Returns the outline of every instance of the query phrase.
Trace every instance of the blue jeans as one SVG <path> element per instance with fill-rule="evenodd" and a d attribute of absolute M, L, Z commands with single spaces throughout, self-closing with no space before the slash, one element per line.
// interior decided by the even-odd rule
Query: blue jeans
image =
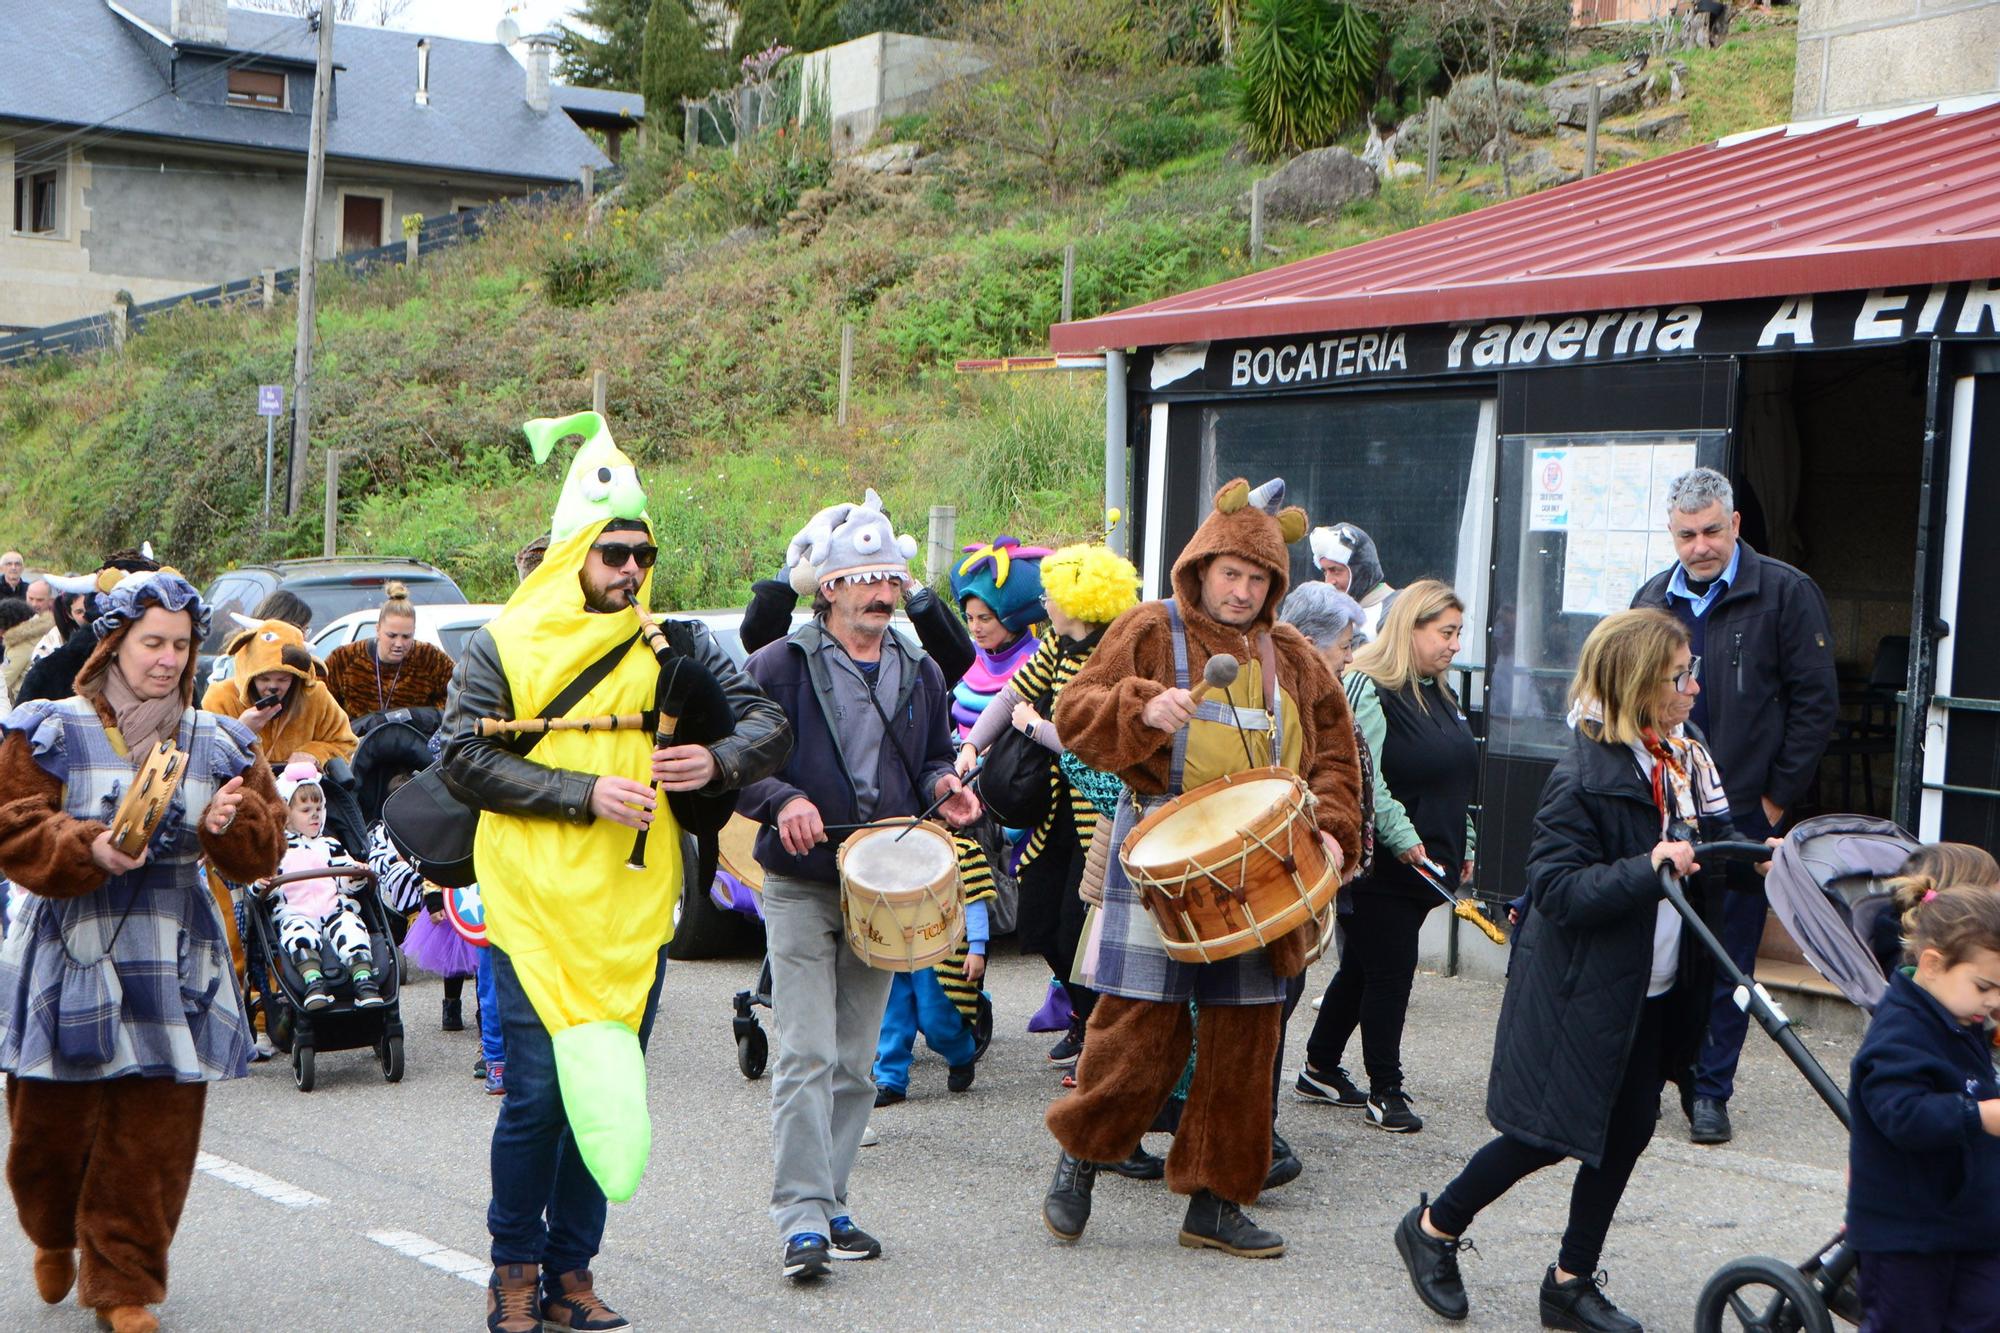
<path fill-rule="evenodd" d="M 1718 972 L 1715 980 L 1707 1031 L 1696 1060 L 1694 1096 L 1727 1103 L 1733 1093 L 1733 1082 L 1749 1022 L 1748 1014 L 1733 1002 L 1734 985 Z M 1746 975 L 1753 976 L 1768 907 L 1762 888 L 1755 892 L 1725 891 L 1720 939 L 1727 954 Z M 1732 818 L 1743 840 L 1762 841 L 1771 831 L 1760 810 L 1753 813 L 1732 812 Z"/>
<path fill-rule="evenodd" d="M 506 953 L 489 945 L 493 983 L 506 1051 L 505 1095 L 491 1141 L 492 1198 L 488 1214 L 492 1263 L 540 1265 L 551 1276 L 587 1268 L 600 1247 L 607 1211 L 607 1199 L 573 1144 L 557 1079 L 552 1038 L 525 993 Z M 638 1035 L 642 1050 L 650 1037 L 666 961 L 666 950 L 662 948 Z"/>
<path fill-rule="evenodd" d="M 970 1026 L 944 992 L 933 968 L 913 973 L 894 974 L 880 1035 L 872 1074 L 877 1087 L 906 1093 L 917 1034 L 921 1032 L 932 1049 L 953 1066 L 973 1063 L 977 1043 Z"/>
<path fill-rule="evenodd" d="M 490 1065 L 496 1062 L 504 1063 L 504 1049 L 500 1011 L 494 978 L 493 951 L 490 947 L 479 950 L 476 984 L 482 1058 Z"/>

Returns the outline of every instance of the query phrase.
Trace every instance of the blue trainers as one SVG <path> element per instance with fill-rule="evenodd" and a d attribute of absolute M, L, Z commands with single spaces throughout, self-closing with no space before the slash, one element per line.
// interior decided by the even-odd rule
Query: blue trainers
<path fill-rule="evenodd" d="M 792 1235 L 786 1243 L 783 1264 L 783 1275 L 798 1282 L 811 1281 L 826 1276 L 830 1269 L 827 1237 L 818 1233 L 803 1232 Z"/>
<path fill-rule="evenodd" d="M 501 1096 L 505 1093 L 504 1078 L 504 1061 L 492 1061 L 487 1064 L 484 1079 L 484 1090 L 489 1095 Z"/>
<path fill-rule="evenodd" d="M 841 1215 L 831 1219 L 829 1225 L 831 1243 L 830 1252 L 834 1259 L 862 1261 L 877 1258 L 882 1254 L 882 1246 L 878 1240 L 856 1226 L 849 1215 Z"/>

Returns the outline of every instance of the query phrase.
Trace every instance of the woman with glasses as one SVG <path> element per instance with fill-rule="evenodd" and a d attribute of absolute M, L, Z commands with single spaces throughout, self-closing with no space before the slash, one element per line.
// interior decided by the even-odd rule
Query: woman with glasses
<path fill-rule="evenodd" d="M 1722 782 L 1703 742 L 1686 724 L 1700 685 L 1687 629 L 1666 611 L 1624 611 L 1601 620 L 1586 641 L 1570 692 L 1573 740 L 1543 789 L 1529 855 L 1529 904 L 1514 943 L 1488 1082 L 1487 1117 L 1499 1132 L 1433 1201 L 1423 1195 L 1396 1228 L 1395 1241 L 1419 1298 L 1446 1319 L 1464 1319 L 1469 1309 L 1456 1258 L 1474 1218 L 1526 1176 L 1568 1157 L 1580 1161 L 1559 1254 L 1542 1279 L 1539 1305 L 1545 1327 L 1623 1333 L 1642 1327 L 1604 1297 L 1598 1267 L 1607 1231 L 1633 1168 L 1651 1137 L 1665 1080 L 1688 1068 L 1703 1034 L 1709 993 L 1707 954 L 1684 939 L 1684 923 L 1660 890 L 1662 866 L 1683 877 L 1698 907 L 1709 901 L 1694 873 L 1693 843 L 1734 839 Z"/>

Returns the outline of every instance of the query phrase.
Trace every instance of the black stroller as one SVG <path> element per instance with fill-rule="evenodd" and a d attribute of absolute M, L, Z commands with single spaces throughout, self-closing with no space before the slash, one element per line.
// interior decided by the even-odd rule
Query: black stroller
<path fill-rule="evenodd" d="M 1793 829 L 1775 851 L 1761 843 L 1722 843 L 1697 846 L 1697 859 L 1774 860 L 1765 886 L 1771 907 L 1813 967 L 1852 1001 L 1871 1012 L 1887 987 L 1882 965 L 1868 943 L 1875 922 L 1890 903 L 1885 882 L 1920 844 L 1890 821 L 1855 815 L 1827 815 L 1808 820 Z M 1694 1324 L 1697 1333 L 1736 1329 L 1746 1333 L 1832 1333 L 1834 1316 L 1858 1325 L 1861 1316 L 1855 1285 L 1858 1256 L 1846 1246 L 1843 1230 L 1800 1266 L 1762 1255 L 1736 1259 L 1715 1272 L 1697 1297 Z M 1851 1126 L 1849 1106 L 1841 1088 L 1804 1046 L 1781 1007 L 1733 962 L 1668 871 L 1661 872 L 1664 892 L 1735 988 L 1737 1002 L 1772 1037 L 1844 1126 Z"/>
<path fill-rule="evenodd" d="M 332 1003 L 314 1012 L 304 1008 L 305 982 L 293 960 L 280 946 L 274 903 L 267 892 L 251 893 L 246 902 L 246 957 L 262 963 L 269 982 L 263 998 L 266 1029 L 276 1047 L 290 1054 L 298 1090 L 312 1092 L 316 1082 L 315 1063 L 317 1052 L 373 1049 L 386 1082 L 399 1083 L 404 1072 L 403 1029 L 400 1014 L 400 954 L 376 888 L 376 874 L 364 866 L 338 866 L 280 875 L 267 883 L 274 888 L 295 881 L 320 878 L 365 880 L 354 893 L 369 933 L 375 974 L 379 981 L 383 1005 L 357 1009 L 349 973 L 327 944 L 322 946 L 322 974 L 334 997 Z"/>

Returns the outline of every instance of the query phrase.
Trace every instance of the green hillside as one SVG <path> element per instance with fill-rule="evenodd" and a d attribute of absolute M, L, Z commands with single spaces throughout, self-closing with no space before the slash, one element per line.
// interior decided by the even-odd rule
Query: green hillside
<path fill-rule="evenodd" d="M 739 603 L 749 580 L 775 568 L 787 537 L 815 507 L 875 485 L 903 527 L 921 536 L 929 505 L 956 504 L 963 540 L 1006 530 L 1044 542 L 1089 534 L 1101 523 L 1102 378 L 1093 374 L 958 375 L 955 358 L 1041 352 L 1059 309 L 1062 248 L 1077 245 L 1076 313 L 1087 316 L 1246 272 L 1247 226 L 1234 209 L 1262 168 L 1243 160 L 1222 71 L 1210 67 L 1133 106 L 1116 139 L 1121 168 L 1055 202 L 1034 176 L 996 172 L 974 153 L 950 148 L 911 177 L 827 176 L 823 145 L 796 129 L 734 157 L 721 150 L 637 161 L 624 194 L 592 225 L 581 206 L 516 214 L 479 242 L 405 270 L 323 284 L 312 487 L 297 519 L 260 530 L 263 423 L 252 414 L 256 384 L 290 379 L 292 311 L 187 312 L 153 324 L 122 353 L 0 370 L 0 541 L 43 561 L 88 568 L 104 550 L 150 538 L 163 556 L 202 576 L 247 559 L 318 553 L 323 446 L 345 451 L 339 541 L 343 552 L 417 555 L 447 567 L 475 599 L 502 596 L 512 581 L 511 553 L 544 524 L 561 472 L 531 463 L 518 423 L 589 405 L 591 371 L 607 371 L 612 429 L 647 478 L 664 553 L 656 583 L 674 608 Z M 1685 52 L 1690 139 L 1624 140 L 1621 163 L 1788 116 L 1793 54 L 1792 28 L 1748 21 L 1719 52 Z M 1449 161 L 1437 194 L 1405 181 L 1319 225 L 1277 225 L 1267 239 L 1284 260 L 1304 257 L 1484 205 L 1497 189 L 1496 167 Z M 857 326 L 850 422 L 834 425 L 840 327 Z M 932 146 L 938 129 L 917 121 L 893 127 Z M 1552 137 L 1538 142 L 1559 162 L 1575 148 Z"/>

